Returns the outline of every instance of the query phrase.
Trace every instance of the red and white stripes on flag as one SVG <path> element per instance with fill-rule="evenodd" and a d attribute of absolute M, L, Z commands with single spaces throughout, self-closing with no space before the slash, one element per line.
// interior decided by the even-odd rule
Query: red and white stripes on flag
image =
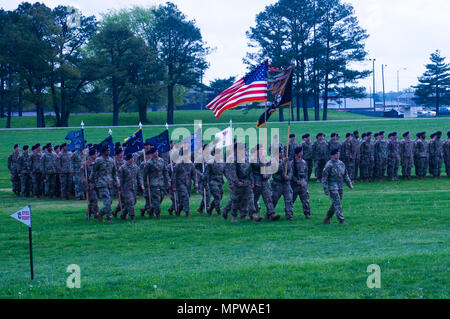
<path fill-rule="evenodd" d="M 268 65 L 267 61 L 266 61 L 256 69 L 244 77 L 237 81 L 229 88 L 220 94 L 205 107 L 213 111 L 216 118 L 220 118 L 220 117 L 224 111 L 235 108 L 243 104 L 250 103 L 267 101 L 267 83 L 266 76 Z"/>

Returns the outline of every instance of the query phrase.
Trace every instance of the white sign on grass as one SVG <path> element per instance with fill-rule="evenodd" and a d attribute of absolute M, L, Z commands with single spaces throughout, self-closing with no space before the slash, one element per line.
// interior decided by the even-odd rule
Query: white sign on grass
<path fill-rule="evenodd" d="M 29 227 L 31 228 L 31 210 L 30 206 L 27 206 L 22 209 L 11 215 L 10 216 L 15 219 L 23 223 Z"/>

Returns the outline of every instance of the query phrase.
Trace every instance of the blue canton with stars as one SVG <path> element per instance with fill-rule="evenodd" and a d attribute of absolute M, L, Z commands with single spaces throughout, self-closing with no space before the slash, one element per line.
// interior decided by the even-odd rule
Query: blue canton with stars
<path fill-rule="evenodd" d="M 264 61 L 258 68 L 247 74 L 244 78 L 245 84 L 248 85 L 256 81 L 266 81 L 266 76 L 268 69 L 268 61 Z"/>

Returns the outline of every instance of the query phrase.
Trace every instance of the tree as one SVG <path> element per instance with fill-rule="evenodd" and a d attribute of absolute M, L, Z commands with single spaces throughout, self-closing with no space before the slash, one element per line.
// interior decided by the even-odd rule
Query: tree
<path fill-rule="evenodd" d="M 435 107 L 437 116 L 439 113 L 441 105 L 450 105 L 450 64 L 445 63 L 445 57 L 442 57 L 440 51 L 436 50 L 430 57 L 431 63 L 426 65 L 426 70 L 422 76 L 418 78 L 419 84 L 413 88 L 415 88 L 415 96 L 414 100 L 417 104 L 431 107 Z"/>
<path fill-rule="evenodd" d="M 159 58 L 165 67 L 167 73 L 166 78 L 168 106 L 167 115 L 167 123 L 174 124 L 174 88 L 179 85 L 190 87 L 198 84 L 204 71 L 208 68 L 208 64 L 205 59 L 210 50 L 203 41 L 200 30 L 195 24 L 195 20 L 187 20 L 186 16 L 172 3 L 169 2 L 164 5 L 160 5 L 155 11 L 155 25 L 153 30 L 149 31 L 149 42 L 158 53 Z"/>
<path fill-rule="evenodd" d="M 209 87 L 211 94 L 212 99 L 219 95 L 221 93 L 229 88 L 233 85 L 236 80 L 236 78 L 232 76 L 232 77 L 220 79 L 216 79 L 211 81 Z"/>
<path fill-rule="evenodd" d="M 50 78 L 50 82 L 52 98 L 56 120 L 56 126 L 68 126 L 71 109 L 74 105 L 79 95 L 83 94 L 83 88 L 97 78 L 95 73 L 90 71 L 89 67 L 91 60 L 84 53 L 83 49 L 91 39 L 96 31 L 96 21 L 95 17 L 85 17 L 80 12 L 74 13 L 67 6 L 57 6 L 52 13 L 54 18 L 55 30 L 51 42 L 56 54 L 52 63 L 52 70 Z M 78 24 L 71 24 L 69 20 L 77 13 L 77 17 Z"/>
<path fill-rule="evenodd" d="M 145 44 L 143 40 L 136 37 L 129 27 L 119 22 L 112 22 L 106 21 L 101 28 L 99 33 L 95 35 L 93 41 L 94 53 L 100 67 L 98 71 L 102 74 L 102 78 L 108 83 L 108 92 L 112 98 L 113 112 L 113 126 L 119 125 L 119 111 L 121 107 L 129 103 L 133 100 L 133 85 L 131 80 L 136 69 L 142 66 L 142 61 L 146 61 L 146 57 L 140 56 L 144 51 Z"/>

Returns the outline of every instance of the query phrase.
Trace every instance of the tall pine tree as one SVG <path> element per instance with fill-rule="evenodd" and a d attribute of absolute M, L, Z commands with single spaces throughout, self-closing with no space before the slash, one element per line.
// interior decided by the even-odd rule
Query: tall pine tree
<path fill-rule="evenodd" d="M 437 116 L 439 115 L 440 107 L 443 105 L 450 105 L 450 64 L 445 63 L 445 57 L 442 57 L 438 49 L 436 52 L 432 53 L 430 57 L 431 63 L 426 65 L 426 70 L 422 76 L 418 78 L 419 83 L 415 88 L 415 96 L 414 100 L 417 104 L 429 107 L 435 107 Z"/>

